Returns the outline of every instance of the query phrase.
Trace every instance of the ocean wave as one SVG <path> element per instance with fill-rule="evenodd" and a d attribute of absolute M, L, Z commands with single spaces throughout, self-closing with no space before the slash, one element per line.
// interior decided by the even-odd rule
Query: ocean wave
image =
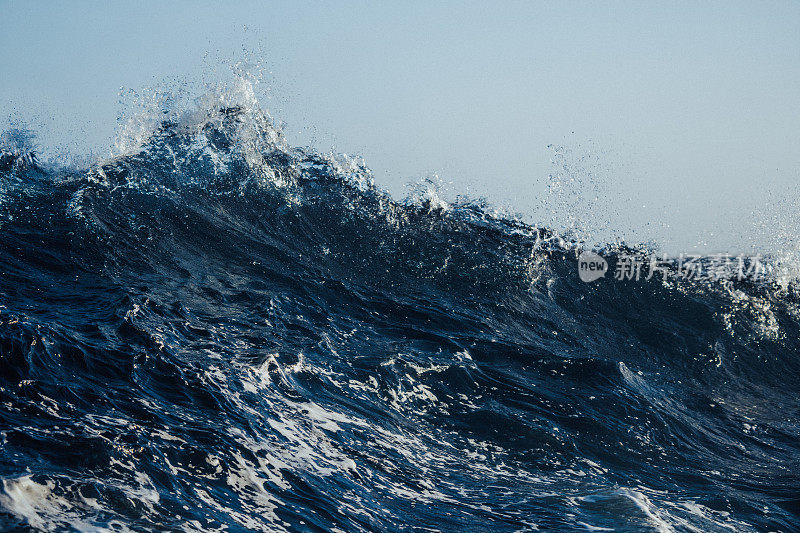
<path fill-rule="evenodd" d="M 5 528 L 105 530 L 148 529 L 333 531 L 464 530 L 791 531 L 800 524 L 797 378 L 800 318 L 796 285 L 784 268 L 766 280 L 692 280 L 673 276 L 582 283 L 576 260 L 584 245 L 577 237 L 496 215 L 483 202 L 444 199 L 432 183 L 423 183 L 401 202 L 378 189 L 367 166 L 356 158 L 291 147 L 245 82 L 198 100 L 196 107 L 143 112 L 122 128 L 115 155 L 78 170 L 40 164 L 26 134 L 10 132 L 0 154 L 0 439 L 0 523 Z M 599 251 L 612 264 L 624 254 L 647 253 L 649 249 L 612 243 Z"/>

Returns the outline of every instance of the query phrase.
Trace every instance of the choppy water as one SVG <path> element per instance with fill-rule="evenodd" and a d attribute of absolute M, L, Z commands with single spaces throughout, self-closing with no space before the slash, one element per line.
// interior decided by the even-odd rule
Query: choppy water
<path fill-rule="evenodd" d="M 87 170 L 44 168 L 26 151 L 8 148 L 0 158 L 0 521 L 1 529 L 315 531 L 800 531 L 800 299 L 794 283 L 618 281 L 608 277 L 587 285 L 578 279 L 574 249 L 549 232 L 491 215 L 477 203 L 447 204 L 430 195 L 398 203 L 374 187 L 367 169 L 350 159 L 291 148 L 256 106 L 217 104 L 161 123 L 118 158 L 96 162 Z"/>

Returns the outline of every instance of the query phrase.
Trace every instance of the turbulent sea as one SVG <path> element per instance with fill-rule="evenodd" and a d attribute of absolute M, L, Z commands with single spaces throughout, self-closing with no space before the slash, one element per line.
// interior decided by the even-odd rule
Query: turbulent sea
<path fill-rule="evenodd" d="M 588 284 L 578 278 L 575 243 L 554 232 L 495 215 L 478 202 L 444 202 L 431 193 L 398 202 L 379 189 L 358 160 L 288 146 L 279 129 L 252 103 L 221 100 L 190 112 L 174 113 L 155 121 L 118 155 L 78 169 L 40 163 L 32 151 L 7 143 L 0 156 L 0 530 L 391 531 L 800 531 L 800 295 L 793 281 L 616 280 L 610 275 Z M 610 246 L 603 252 L 612 265 L 620 249 Z"/>

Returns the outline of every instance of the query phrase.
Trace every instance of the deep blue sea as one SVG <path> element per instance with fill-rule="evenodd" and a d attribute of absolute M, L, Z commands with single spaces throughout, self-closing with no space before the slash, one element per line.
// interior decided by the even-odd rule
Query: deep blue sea
<path fill-rule="evenodd" d="M 164 116 L 122 154 L 76 168 L 43 163 L 21 144 L 7 144 L 0 156 L 0 530 L 427 532 L 600 531 L 800 531 L 800 293 L 795 282 L 668 279 L 616 280 L 610 275 L 588 284 L 578 279 L 576 244 L 563 234 L 496 215 L 478 201 L 445 202 L 432 195 L 397 201 L 374 185 L 368 168 L 354 159 L 291 146 L 258 108 L 216 103 L 183 116 Z M 602 252 L 612 265 L 621 248 L 610 245 Z"/>

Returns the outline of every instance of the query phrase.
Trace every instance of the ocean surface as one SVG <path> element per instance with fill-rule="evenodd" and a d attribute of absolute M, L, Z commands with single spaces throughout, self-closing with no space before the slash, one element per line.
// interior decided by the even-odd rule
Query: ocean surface
<path fill-rule="evenodd" d="M 271 119 L 252 102 L 220 100 L 143 121 L 118 155 L 78 167 L 39 162 L 19 131 L 9 131 L 0 158 L 0 529 L 110 531 L 675 531 L 800 531 L 800 294 L 793 280 L 616 279 L 610 274 L 589 284 L 578 279 L 578 244 L 565 235 L 497 215 L 480 202 L 443 200 L 425 191 L 402 202 L 377 189 L 365 164 L 349 157 L 290 147 Z M 612 266 L 623 248 L 610 245 L 601 251 Z"/>

